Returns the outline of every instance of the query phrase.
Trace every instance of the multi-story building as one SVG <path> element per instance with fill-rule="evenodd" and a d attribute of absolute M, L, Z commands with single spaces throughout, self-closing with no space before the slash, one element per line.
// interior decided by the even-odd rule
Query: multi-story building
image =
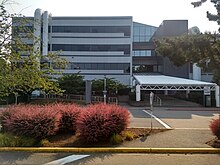
<path fill-rule="evenodd" d="M 42 12 L 40 9 L 36 9 L 34 17 L 29 17 L 27 18 L 35 21 L 27 26 L 32 27 L 34 34 L 37 39 L 36 41 L 28 41 L 27 44 L 34 44 L 34 49 L 41 51 L 42 55 L 46 55 L 49 52 L 58 52 L 59 56 L 66 59 L 69 62 L 63 73 L 64 74 L 80 73 L 86 79 L 101 79 L 105 76 L 110 78 L 114 78 L 122 83 L 129 85 L 132 85 L 132 74 L 143 74 L 147 75 L 158 74 L 184 78 L 192 78 L 193 69 L 192 64 L 186 64 L 181 67 L 176 67 L 167 59 L 155 53 L 155 47 L 153 41 L 153 39 L 165 36 L 177 36 L 188 32 L 188 20 L 166 20 L 158 27 L 138 23 L 133 21 L 131 17 L 54 17 L 46 11 Z"/>
<path fill-rule="evenodd" d="M 199 81 L 193 81 L 188 79 L 211 81 L 210 75 L 202 75 L 201 69 L 194 64 L 188 63 L 180 67 L 174 66 L 170 60 L 160 55 L 155 52 L 155 46 L 153 40 L 162 37 L 173 36 L 177 36 L 188 33 L 188 20 L 164 20 L 159 27 L 152 26 L 139 23 L 133 21 L 132 17 L 53 17 L 46 11 L 42 12 L 40 9 L 36 9 L 34 17 L 27 17 L 32 22 L 25 24 L 28 28 L 33 30 L 34 37 L 33 41 L 28 39 L 23 39 L 26 44 L 32 44 L 34 48 L 34 52 L 39 52 L 43 55 L 46 55 L 50 52 L 57 52 L 60 57 L 64 58 L 69 62 L 67 67 L 64 69 L 63 74 L 67 74 L 80 73 L 86 80 L 103 79 L 104 77 L 113 78 L 124 84 L 131 86 L 135 86 L 136 96 L 136 101 L 141 101 L 141 91 L 148 90 L 153 91 L 157 90 L 164 91 L 165 96 L 170 91 L 178 91 L 176 90 L 186 91 L 186 94 L 192 91 L 204 91 L 204 95 L 209 95 L 206 100 L 210 99 L 210 90 L 215 91 L 216 106 L 220 108 L 219 87 L 217 84 Z M 24 18 L 20 18 L 13 22 L 14 27 L 20 26 L 19 20 Z"/>

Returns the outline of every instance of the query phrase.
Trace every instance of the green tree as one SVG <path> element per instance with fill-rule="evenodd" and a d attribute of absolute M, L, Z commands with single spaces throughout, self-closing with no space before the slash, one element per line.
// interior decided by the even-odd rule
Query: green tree
<path fill-rule="evenodd" d="M 6 10 L 5 6 L 12 2 L 9 0 L 3 0 L 0 4 L 0 68 L 1 66 L 0 75 L 0 97 L 7 96 L 11 94 L 24 93 L 29 95 L 36 89 L 44 91 L 48 93 L 61 93 L 62 91 L 54 81 L 52 81 L 52 75 L 56 73 L 49 64 L 53 63 L 61 67 L 65 67 L 66 62 L 62 59 L 60 59 L 55 53 L 50 53 L 46 56 L 42 56 L 42 54 L 40 54 L 40 50 L 34 50 L 33 45 L 29 45 L 25 43 L 24 38 L 32 40 L 32 41 L 37 40 L 34 36 L 33 32 L 33 28 L 29 28 L 26 24 L 33 24 L 32 20 L 29 19 L 17 14 L 11 14 Z M 18 22 L 19 26 L 12 25 L 12 20 Z M 25 57 L 20 56 L 25 53 L 27 56 Z"/>
<path fill-rule="evenodd" d="M 121 90 L 127 88 L 127 86 L 122 84 L 118 81 L 113 78 L 106 78 L 106 89 L 108 93 L 108 94 L 113 95 L 117 94 L 119 90 Z M 96 80 L 93 80 L 92 83 L 92 91 L 95 91 L 96 94 L 101 95 L 103 94 L 104 86 L 104 79 L 100 79 Z"/>
<path fill-rule="evenodd" d="M 58 79 L 58 83 L 61 89 L 65 91 L 66 94 L 84 94 L 85 90 L 85 81 L 83 80 L 83 76 L 81 76 L 78 72 L 77 74 L 73 74 L 65 75 L 61 77 Z"/>
<path fill-rule="evenodd" d="M 219 33 L 215 33 L 213 34 L 209 33 L 205 33 L 205 34 L 200 33 L 195 35 L 187 34 L 181 36 L 175 37 L 169 37 L 157 39 L 155 40 L 156 52 L 164 56 L 169 58 L 175 65 L 180 66 L 185 64 L 189 62 L 191 63 L 195 63 L 199 66 L 204 70 L 211 70 L 214 74 L 213 80 L 218 84 L 220 85 L 220 75 L 219 77 L 220 69 L 220 48 Z M 211 0 L 215 7 L 217 12 L 217 14 L 211 14 L 211 13 L 207 11 L 207 18 L 211 21 L 216 21 L 220 26 L 220 0 Z M 192 6 L 193 4 L 195 8 L 196 7 L 200 6 L 208 0 L 201 0 L 196 2 L 192 2 Z"/>
<path fill-rule="evenodd" d="M 156 52 L 164 56 L 169 58 L 176 66 L 181 66 L 187 63 L 195 63 L 199 66 L 204 70 L 210 69 L 209 70 L 213 71 L 214 75 L 214 81 L 219 84 L 220 84 L 220 80 L 218 74 L 220 70 L 220 43 L 217 38 L 218 34 L 214 34 L 206 33 L 205 34 L 189 35 L 184 35 L 176 37 L 168 37 L 155 40 L 156 50 Z"/>

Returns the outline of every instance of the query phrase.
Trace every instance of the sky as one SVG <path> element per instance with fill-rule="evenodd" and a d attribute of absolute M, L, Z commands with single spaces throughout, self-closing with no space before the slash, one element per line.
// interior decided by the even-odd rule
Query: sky
<path fill-rule="evenodd" d="M 191 1 L 198 1 L 196 0 L 13 0 L 18 4 L 8 5 L 7 7 L 10 12 L 20 13 L 26 16 L 33 16 L 35 9 L 39 8 L 52 14 L 52 16 L 133 16 L 133 21 L 154 26 L 158 27 L 162 22 L 164 20 L 188 20 L 188 28 L 195 26 L 199 27 L 200 31 L 203 32 L 208 31 L 213 32 L 218 30 L 218 26 L 216 22 L 209 21 L 206 16 L 206 12 L 208 11 L 216 15 L 216 10 L 213 4 L 209 0 L 204 4 L 201 7 L 195 8 L 191 5 Z"/>

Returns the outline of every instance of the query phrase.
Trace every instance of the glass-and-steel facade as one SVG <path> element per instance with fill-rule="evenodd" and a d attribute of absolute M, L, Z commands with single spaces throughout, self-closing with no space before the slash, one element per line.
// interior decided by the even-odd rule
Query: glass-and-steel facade
<path fill-rule="evenodd" d="M 133 42 L 149 42 L 157 28 L 157 27 L 152 26 L 139 23 L 135 22 L 133 22 Z"/>
<path fill-rule="evenodd" d="M 133 43 L 135 43 L 136 47 L 134 45 L 132 53 L 133 59 L 132 72 L 135 73 L 151 73 L 158 72 L 160 67 L 158 67 L 158 63 L 153 61 L 151 56 L 155 56 L 155 50 L 153 49 L 147 49 L 146 46 L 147 44 L 151 43 L 151 39 L 153 35 L 157 29 L 157 27 L 152 26 L 139 23 L 135 22 L 133 22 Z M 151 58 L 150 60 L 148 59 Z"/>

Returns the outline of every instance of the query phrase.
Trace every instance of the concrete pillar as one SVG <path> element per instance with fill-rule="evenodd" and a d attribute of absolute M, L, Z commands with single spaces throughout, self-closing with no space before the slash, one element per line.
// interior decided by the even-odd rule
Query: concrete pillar
<path fill-rule="evenodd" d="M 136 85 L 136 101 L 140 101 L 141 100 L 141 96 L 140 85 Z"/>
<path fill-rule="evenodd" d="M 91 97 L 92 93 L 92 84 L 91 80 L 86 80 L 86 89 L 85 93 L 86 97 L 86 104 L 90 104 L 92 99 L 91 100 L 92 96 Z"/>
<path fill-rule="evenodd" d="M 201 81 L 201 68 L 196 65 L 198 64 L 194 63 L 193 66 L 193 75 L 192 76 L 193 80 L 196 80 Z"/>
<path fill-rule="evenodd" d="M 217 84 L 215 87 L 215 97 L 216 103 L 216 107 L 220 107 L 220 101 L 219 90 L 219 86 Z"/>
<path fill-rule="evenodd" d="M 49 17 L 49 21 L 50 33 L 48 33 L 48 35 L 49 41 L 48 41 L 50 45 L 50 47 L 49 51 L 52 51 L 52 42 L 50 42 L 52 39 L 52 34 L 51 36 L 52 32 L 52 15 L 50 12 Z"/>
<path fill-rule="evenodd" d="M 42 43 L 42 55 L 45 56 L 48 54 L 48 26 L 49 18 L 48 11 L 45 11 L 43 14 L 43 28 Z"/>
<path fill-rule="evenodd" d="M 34 38 L 33 42 L 34 46 L 34 54 L 37 55 L 40 53 L 41 47 L 41 9 L 36 9 L 34 15 Z"/>

